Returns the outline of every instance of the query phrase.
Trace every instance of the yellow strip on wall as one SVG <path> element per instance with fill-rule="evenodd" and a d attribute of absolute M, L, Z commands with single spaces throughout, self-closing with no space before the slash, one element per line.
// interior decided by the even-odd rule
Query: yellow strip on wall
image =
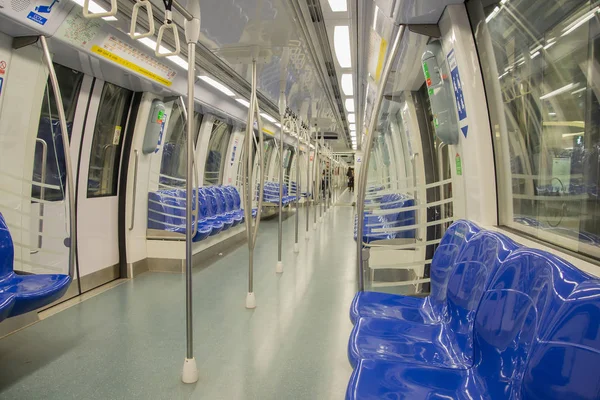
<path fill-rule="evenodd" d="M 376 71 L 376 79 L 374 79 L 378 82 L 379 81 L 382 70 L 386 52 L 387 48 L 387 42 L 385 39 L 381 38 L 379 54 L 377 66 Z"/>
<path fill-rule="evenodd" d="M 171 86 L 172 82 L 152 72 L 109 51 L 101 47 L 94 45 L 91 50 L 92 52 L 101 56 L 111 61 L 128 69 L 138 73 L 148 78 L 153 80 L 166 86 Z"/>
<path fill-rule="evenodd" d="M 274 132 L 271 131 L 266 129 L 267 128 L 263 128 L 263 132 L 268 134 L 269 135 L 274 136 Z"/>

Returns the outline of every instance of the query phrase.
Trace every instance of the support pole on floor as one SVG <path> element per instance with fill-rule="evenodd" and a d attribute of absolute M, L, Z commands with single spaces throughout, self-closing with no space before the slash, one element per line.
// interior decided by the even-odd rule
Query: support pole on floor
<path fill-rule="evenodd" d="M 283 220 L 282 216 L 283 210 L 283 195 L 284 175 L 283 171 L 284 167 L 284 130 L 286 126 L 286 121 L 285 121 L 287 110 L 285 93 L 287 80 L 287 67 L 289 59 L 289 53 L 287 48 L 284 48 L 280 63 L 280 88 L 278 108 L 280 118 L 279 153 L 279 196 L 278 219 L 278 260 L 276 266 L 276 273 L 283 273 L 282 250 L 282 239 L 283 231 L 282 226 Z"/>
<path fill-rule="evenodd" d="M 295 200 L 295 206 L 296 210 L 295 215 L 295 234 L 294 253 L 299 253 L 299 245 L 298 241 L 299 237 L 299 205 L 301 189 L 300 178 L 300 134 L 300 130 L 298 118 L 294 117 L 292 126 L 295 131 L 296 137 L 295 151 L 294 155 L 295 165 L 295 179 L 296 183 Z"/>
<path fill-rule="evenodd" d="M 48 68 L 50 81 L 53 91 L 58 113 L 60 127 L 63 134 L 61 135 L 64 152 L 66 175 L 66 198 L 68 199 L 69 221 L 69 248 L 68 271 L 69 276 L 74 279 L 76 274 L 79 291 L 81 292 L 79 269 L 75 267 L 77 244 L 77 215 L 75 207 L 75 188 L 70 150 L 70 144 L 69 137 L 66 133 L 68 130 L 62 97 L 58 81 L 47 42 L 46 37 L 42 35 L 39 38 L 42 48 L 45 62 Z"/>
<path fill-rule="evenodd" d="M 262 211 L 264 184 L 264 142 L 262 128 L 263 130 L 257 96 L 257 65 L 256 58 L 252 59 L 252 74 L 250 104 L 248 114 L 245 142 L 246 147 L 245 155 L 246 161 L 244 171 L 244 206 L 249 254 L 248 265 L 248 292 L 246 298 L 246 308 L 252 309 L 256 307 L 256 300 L 253 288 L 253 272 L 254 252 Z M 259 174 L 258 199 L 256 220 L 253 227 L 252 209 L 253 197 L 254 190 L 252 179 L 253 158 L 254 124 L 256 118 L 259 141 L 257 148 Z"/>
<path fill-rule="evenodd" d="M 315 124 L 314 133 L 315 139 L 314 146 L 313 173 L 313 195 L 314 213 L 313 230 L 317 230 L 317 225 L 318 219 L 317 215 L 319 206 L 319 191 L 320 193 L 319 175 L 318 170 L 320 166 L 319 155 L 318 130 Z"/>
<path fill-rule="evenodd" d="M 310 221 L 310 214 L 311 198 L 314 198 L 314 189 L 312 193 L 308 192 L 311 190 L 310 177 L 310 151 L 311 153 L 310 144 L 310 128 L 305 126 L 304 125 L 303 130 L 305 134 L 307 150 L 306 151 L 306 186 L 307 190 L 306 203 L 306 225 L 305 240 L 308 241 L 310 237 L 309 235 Z"/>

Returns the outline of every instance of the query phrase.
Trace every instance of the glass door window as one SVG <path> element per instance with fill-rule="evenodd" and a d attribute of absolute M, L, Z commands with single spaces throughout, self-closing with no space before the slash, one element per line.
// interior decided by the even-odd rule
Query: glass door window
<path fill-rule="evenodd" d="M 107 82 L 103 87 L 98 114 L 95 125 L 89 166 L 87 196 L 89 198 L 117 195 L 118 179 L 121 157 L 122 140 L 133 95 L 133 92 Z"/>
<path fill-rule="evenodd" d="M 222 161 L 226 158 L 227 148 L 231 136 L 232 128 L 223 121 L 215 120 L 212 128 L 204 175 L 204 185 L 222 185 L 225 162 Z"/>

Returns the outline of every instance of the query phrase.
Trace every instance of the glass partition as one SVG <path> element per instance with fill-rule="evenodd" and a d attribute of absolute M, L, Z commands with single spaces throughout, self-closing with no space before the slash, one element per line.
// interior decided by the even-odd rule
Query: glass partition
<path fill-rule="evenodd" d="M 89 168 L 87 198 L 117 195 L 118 179 L 122 143 L 133 92 L 110 83 L 106 82 L 103 89 L 93 135 Z"/>
<path fill-rule="evenodd" d="M 556 0 L 550 6 L 545 0 L 522 0 L 506 2 L 472 1 L 469 6 L 477 46 L 481 60 L 493 131 L 501 223 L 548 242 L 595 257 L 600 257 L 600 230 L 598 182 L 600 178 L 600 111 L 599 104 L 600 88 L 596 77 L 600 59 L 599 18 L 600 2 Z"/>
<path fill-rule="evenodd" d="M 204 180 L 204 185 L 222 185 L 225 162 L 222 161 L 226 158 L 227 146 L 228 146 L 232 131 L 232 127 L 223 121 L 217 120 L 213 123 L 205 167 Z"/>

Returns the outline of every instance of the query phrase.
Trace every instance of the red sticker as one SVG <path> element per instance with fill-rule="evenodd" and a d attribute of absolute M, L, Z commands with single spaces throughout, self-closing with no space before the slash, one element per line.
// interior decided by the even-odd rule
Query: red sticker
<path fill-rule="evenodd" d="M 2 60 L 1 62 L 0 60 L 0 74 L 5 74 L 5 71 L 7 66 L 6 62 Z"/>
<path fill-rule="evenodd" d="M 427 86 L 431 86 L 432 81 L 431 80 L 429 77 L 426 81 L 427 85 Z"/>

